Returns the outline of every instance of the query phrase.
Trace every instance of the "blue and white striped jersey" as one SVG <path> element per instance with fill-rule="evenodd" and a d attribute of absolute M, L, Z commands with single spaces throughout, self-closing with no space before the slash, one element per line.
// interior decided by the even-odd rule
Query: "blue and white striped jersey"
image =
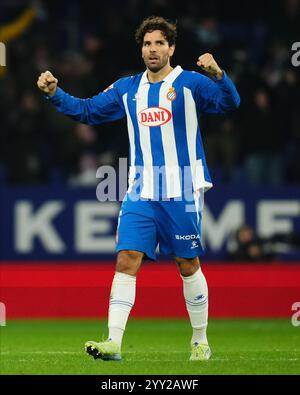
<path fill-rule="evenodd" d="M 234 85 L 225 72 L 221 80 L 211 79 L 197 72 L 185 71 L 178 65 L 162 81 L 155 83 L 150 83 L 147 77 L 147 72 L 120 79 L 103 92 L 89 99 L 76 98 L 64 92 L 61 88 L 57 88 L 55 95 L 49 98 L 59 111 L 81 122 L 94 125 L 127 117 L 128 131 L 130 146 L 129 190 L 138 180 L 142 180 L 141 187 L 141 197 L 152 199 L 158 197 L 179 197 L 189 186 L 189 182 L 193 191 L 203 188 L 207 189 L 211 187 L 212 183 L 207 166 L 198 121 L 201 112 L 218 113 L 226 113 L 238 107 L 240 102 L 240 98 Z"/>

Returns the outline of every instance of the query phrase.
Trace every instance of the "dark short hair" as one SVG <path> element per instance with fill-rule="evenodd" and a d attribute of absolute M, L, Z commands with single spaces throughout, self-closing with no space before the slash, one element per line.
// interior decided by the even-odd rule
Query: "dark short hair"
<path fill-rule="evenodd" d="M 175 45 L 177 34 L 177 29 L 176 22 L 172 22 L 162 17 L 156 16 L 151 16 L 143 20 L 143 21 L 136 31 L 135 38 L 138 44 L 142 47 L 145 34 L 153 32 L 155 30 L 160 30 L 164 36 L 170 46 Z"/>

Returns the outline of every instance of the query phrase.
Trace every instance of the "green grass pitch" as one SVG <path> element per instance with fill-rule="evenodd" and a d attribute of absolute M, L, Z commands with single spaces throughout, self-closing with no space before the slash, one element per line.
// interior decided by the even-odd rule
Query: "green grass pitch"
<path fill-rule="evenodd" d="M 291 320 L 210 320 L 208 333 L 213 355 L 211 360 L 203 362 L 189 362 L 189 345 L 191 330 L 189 320 L 141 320 L 131 319 L 128 324 L 123 343 L 123 360 L 119 362 L 105 362 L 101 360 L 95 360 L 84 352 L 84 343 L 88 340 L 100 340 L 107 335 L 106 321 L 88 320 L 51 320 L 37 321 L 9 320 L 6 327 L 0 327 L 0 374 L 27 374 L 31 375 L 44 374 L 66 374 L 123 375 L 130 374 L 157 375 L 243 374 L 300 374 L 300 327 L 291 326 Z"/>

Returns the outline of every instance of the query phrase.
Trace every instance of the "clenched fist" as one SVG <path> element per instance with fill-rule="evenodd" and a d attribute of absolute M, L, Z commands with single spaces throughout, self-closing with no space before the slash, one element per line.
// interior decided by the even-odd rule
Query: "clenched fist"
<path fill-rule="evenodd" d="M 207 72 L 211 75 L 215 76 L 219 79 L 221 79 L 223 74 L 223 72 L 213 57 L 210 53 L 205 53 L 198 58 L 197 65 Z"/>
<path fill-rule="evenodd" d="M 46 93 L 50 96 L 52 96 L 55 94 L 57 87 L 58 80 L 54 77 L 50 71 L 42 72 L 38 79 L 37 84 L 38 88 L 45 93 Z"/>

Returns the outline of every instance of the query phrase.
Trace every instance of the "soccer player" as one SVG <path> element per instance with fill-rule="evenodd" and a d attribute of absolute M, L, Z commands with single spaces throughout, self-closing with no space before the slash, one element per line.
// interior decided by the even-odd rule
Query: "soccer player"
<path fill-rule="evenodd" d="M 176 25 L 161 17 L 149 17 L 142 22 L 136 32 L 136 36 L 146 68 L 145 72 L 118 80 L 103 92 L 89 99 L 80 99 L 69 95 L 57 86 L 57 79 L 48 71 L 41 74 L 37 84 L 59 111 L 83 123 L 98 124 L 127 117 L 130 152 L 129 187 L 120 210 L 116 251 L 117 255 L 116 269 L 111 290 L 108 319 L 108 339 L 101 342 L 89 341 L 85 344 L 88 355 L 105 360 L 120 360 L 122 339 L 128 318 L 135 301 L 136 275 L 144 258 L 155 260 L 155 252 L 158 244 L 161 253 L 173 255 L 183 281 L 183 292 L 192 328 L 190 361 L 208 360 L 211 355 L 206 333 L 208 321 L 208 287 L 200 266 L 199 256 L 204 255 L 201 240 L 201 219 L 204 191 L 213 186 L 206 163 L 199 127 L 198 119 L 201 112 L 216 113 L 226 113 L 239 107 L 240 99 L 233 83 L 208 52 L 198 58 L 197 65 L 209 74 L 210 78 L 194 71 L 184 71 L 180 66 L 172 67 L 170 61 L 175 49 Z"/>

